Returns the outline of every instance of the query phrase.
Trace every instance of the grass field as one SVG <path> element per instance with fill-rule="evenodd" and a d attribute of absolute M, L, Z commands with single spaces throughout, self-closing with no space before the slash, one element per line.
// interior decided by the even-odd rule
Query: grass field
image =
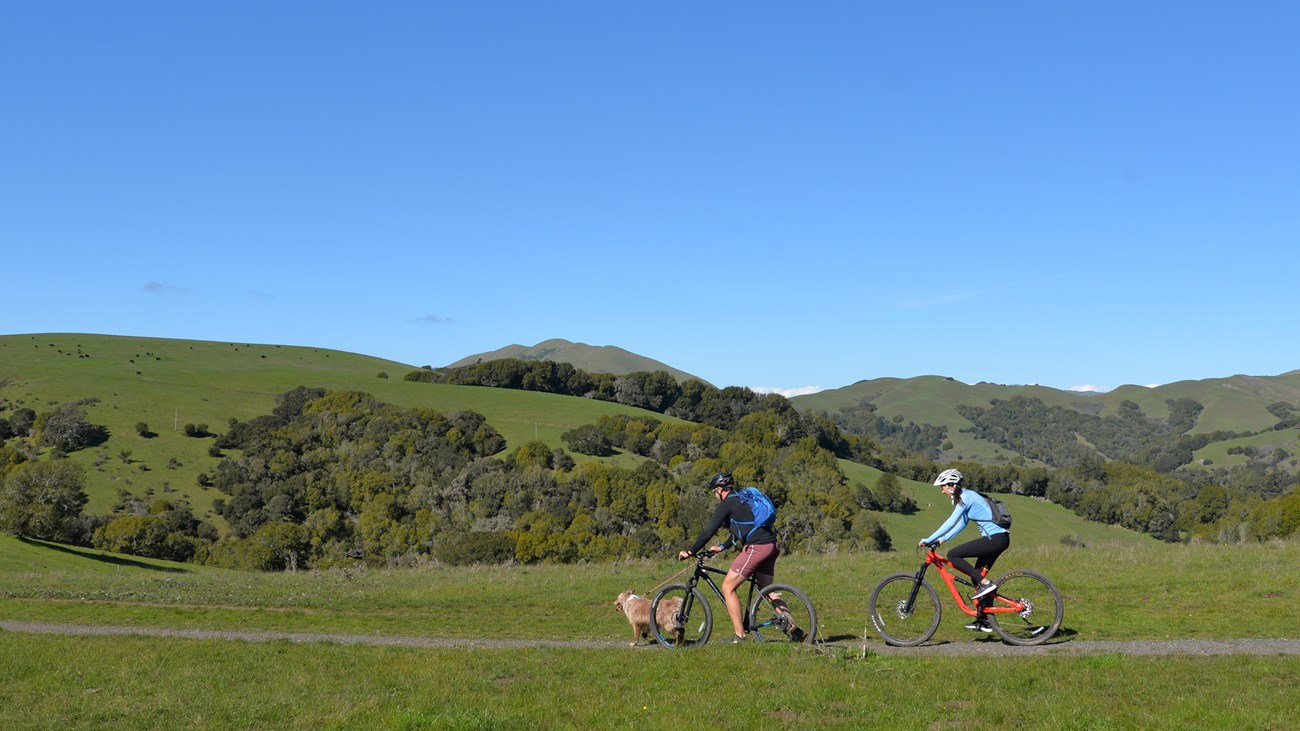
<path fill-rule="evenodd" d="M 690 653 L 625 648 L 631 631 L 611 604 L 621 589 L 648 591 L 683 567 L 669 560 L 574 566 L 485 567 L 249 574 L 110 555 L 0 536 L 0 620 L 34 622 L 460 638 L 609 640 L 609 649 L 430 649 L 126 637 L 70 637 L 0 632 L 0 728 L 511 728 L 672 727 L 963 728 L 993 724 L 1039 729 L 1289 728 L 1300 657 L 1058 657 L 949 658 L 877 654 L 878 638 L 863 639 L 866 592 L 882 575 L 915 568 L 920 556 L 909 548 L 887 554 L 782 557 L 779 578 L 806 588 L 822 616 L 822 637 L 838 646 L 824 651 L 779 645 L 712 646 Z M 1019 542 L 998 568 L 1034 567 L 1054 578 L 1067 599 L 1062 641 L 1295 637 L 1300 620 L 1300 589 L 1273 579 L 1268 567 L 1297 565 L 1300 544 L 1109 546 L 1082 549 Z M 947 600 L 937 642 L 983 642 L 959 628 L 963 620 Z"/>
<path fill-rule="evenodd" d="M 458 568 L 435 566 L 407 569 L 254 574 L 121 556 L 0 536 L 0 617 L 15 621 L 169 626 L 208 629 L 246 629 L 463 638 L 565 639 L 616 639 L 631 633 L 611 605 L 620 590 L 647 593 L 685 567 L 672 560 L 569 566 L 550 565 Z M 1286 637 L 1300 624 L 1300 589 L 1265 579 L 1267 567 L 1296 565 L 1300 547 L 1290 544 L 1223 547 L 1204 545 L 1099 546 L 1080 549 L 1018 541 L 999 562 L 998 569 L 1035 568 L 1053 578 L 1067 599 L 1066 629 L 1082 640 Z M 867 591 L 886 573 L 915 570 L 922 555 L 910 547 L 892 552 L 819 556 L 794 554 L 781 558 L 779 579 L 804 587 L 818 607 L 825 637 L 839 641 L 863 634 Z M 944 622 L 939 639 L 962 638 L 957 622 Z M 1224 616 L 1225 597 L 1230 597 L 1233 612 Z"/>
<path fill-rule="evenodd" d="M 1001 728 L 1070 730 L 1133 729 L 1294 729 L 1294 684 L 1300 665 L 1298 657 L 1166 657 L 1004 658 L 973 666 L 971 659 L 886 657 L 800 652 L 785 646 L 710 647 L 696 653 L 617 650 L 535 649 L 502 651 L 441 650 L 170 640 L 43 637 L 4 635 L 0 719 L 6 729 L 580 729 L 601 728 L 936 729 Z"/>

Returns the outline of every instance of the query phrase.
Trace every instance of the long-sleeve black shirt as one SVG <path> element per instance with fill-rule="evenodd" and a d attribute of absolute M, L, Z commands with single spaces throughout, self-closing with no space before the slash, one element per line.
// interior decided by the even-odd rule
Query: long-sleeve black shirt
<path fill-rule="evenodd" d="M 747 532 L 751 525 L 747 524 L 755 519 L 749 506 L 733 493 L 726 498 L 719 503 L 703 530 L 689 550 L 692 554 L 696 554 L 706 546 L 710 540 L 725 523 L 729 524 L 730 536 L 724 545 L 724 549 L 738 542 L 740 537 L 736 531 L 736 524 L 729 522 L 734 519 L 744 524 L 740 527 Z M 776 542 L 777 537 L 771 527 L 763 526 L 756 529 L 745 544 L 763 544 Z"/>

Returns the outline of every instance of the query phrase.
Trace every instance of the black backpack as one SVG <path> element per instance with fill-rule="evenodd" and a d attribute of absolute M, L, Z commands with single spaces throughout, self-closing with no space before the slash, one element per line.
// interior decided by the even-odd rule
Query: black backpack
<path fill-rule="evenodd" d="M 986 498 L 990 506 L 992 514 L 992 522 L 996 525 L 1004 529 L 1009 529 L 1012 524 L 1012 514 L 1002 501 L 991 496 Z"/>

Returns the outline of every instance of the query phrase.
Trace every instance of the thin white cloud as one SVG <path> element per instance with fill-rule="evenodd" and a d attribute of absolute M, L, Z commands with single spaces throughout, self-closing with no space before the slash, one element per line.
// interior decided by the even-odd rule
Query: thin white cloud
<path fill-rule="evenodd" d="M 984 289 L 954 293 L 932 299 L 923 299 L 904 301 L 894 305 L 895 310 L 906 310 L 942 306 L 1009 289 L 1011 286 L 997 286 Z M 1070 278 L 1074 275 L 1066 274 L 1053 275 L 1038 280 L 1039 285 L 1045 282 L 1051 282 Z"/>
<path fill-rule="evenodd" d="M 785 389 L 781 388 L 763 387 L 749 387 L 750 390 L 758 394 L 764 394 L 775 393 L 788 398 L 796 396 L 812 394 L 825 390 L 822 386 L 806 386 L 802 387 Z"/>
<path fill-rule="evenodd" d="M 152 294 L 166 294 L 171 293 L 186 294 L 190 292 L 190 288 L 181 286 L 171 285 L 155 281 L 149 281 L 143 286 L 144 292 Z"/>
<path fill-rule="evenodd" d="M 412 324 L 431 325 L 448 325 L 455 324 L 455 320 L 433 315 L 425 315 L 408 321 Z"/>
<path fill-rule="evenodd" d="M 980 291 L 954 294 L 931 300 L 914 300 L 902 302 L 895 305 L 893 309 L 902 310 L 906 310 L 924 308 L 944 305 L 968 299 L 984 293 Z"/>

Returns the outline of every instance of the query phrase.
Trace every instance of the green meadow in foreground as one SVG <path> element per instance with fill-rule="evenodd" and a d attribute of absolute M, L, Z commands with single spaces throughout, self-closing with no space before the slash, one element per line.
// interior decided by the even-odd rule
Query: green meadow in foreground
<path fill-rule="evenodd" d="M 207 629 L 241 629 L 460 638 L 600 640 L 630 640 L 630 628 L 612 606 L 618 592 L 629 590 L 647 595 L 688 567 L 675 561 L 636 561 L 608 564 L 453 567 L 433 565 L 404 569 L 338 570 L 272 574 L 247 573 L 144 559 L 0 536 L 0 618 L 12 621 L 142 625 Z M 1232 546 L 1151 544 L 1145 547 L 1109 546 L 1082 548 L 1013 545 L 994 571 L 1032 567 L 1053 579 L 1066 599 L 1063 639 L 1100 640 L 1288 637 L 1300 626 L 1300 588 L 1274 579 L 1276 567 L 1300 564 L 1300 547 L 1294 543 Z M 893 552 L 827 556 L 794 554 L 781 558 L 778 579 L 806 590 L 819 610 L 823 639 L 846 643 L 864 634 L 867 592 L 884 575 L 918 568 L 921 552 L 907 547 Z M 958 640 L 967 636 L 949 595 L 941 588 L 945 615 L 937 640 Z"/>
<path fill-rule="evenodd" d="M 807 589 L 821 614 L 823 648 L 780 645 L 710 646 L 693 653 L 628 647 L 630 628 L 612 604 L 619 590 L 649 591 L 684 567 L 673 561 L 644 561 L 595 565 L 444 568 L 249 574 L 118 556 L 0 536 L 0 621 L 451 638 L 594 641 L 593 647 L 437 649 L 137 637 L 78 637 L 0 632 L 0 728 L 510 728 L 671 727 L 962 728 L 991 725 L 1049 729 L 1289 728 L 1293 726 L 1293 695 L 1300 657 L 1040 656 L 1015 651 L 996 658 L 945 657 L 889 652 L 875 636 L 863 638 L 866 592 L 885 573 L 914 570 L 921 557 L 910 548 L 890 553 L 783 557 L 780 578 Z M 1225 546 L 1198 545 L 1101 546 L 1088 548 L 1013 546 L 998 568 L 1035 567 L 1054 579 L 1068 601 L 1060 642 L 1294 637 L 1300 621 L 1300 589 L 1276 579 L 1275 567 L 1297 566 L 1300 544 Z M 968 634 L 946 595 L 938 642 L 982 643 L 990 640 Z"/>
<path fill-rule="evenodd" d="M 706 647 L 697 652 L 615 649 L 412 649 L 330 645 L 135 638 L 82 638 L 4 634 L 0 634 L 0 721 L 6 729 L 154 729 L 171 728 L 342 729 L 833 728 L 945 729 L 949 728 L 1102 729 L 1277 729 L 1294 728 L 1294 690 L 1300 657 L 1006 657 L 989 659 L 882 656 L 768 645 Z"/>

